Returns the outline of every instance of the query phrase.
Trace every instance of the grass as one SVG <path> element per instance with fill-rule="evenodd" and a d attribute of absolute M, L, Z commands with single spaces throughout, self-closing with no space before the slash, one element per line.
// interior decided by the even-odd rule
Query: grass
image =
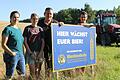
<path fill-rule="evenodd" d="M 97 46 L 97 60 L 96 71 L 96 75 L 95 79 L 98 80 L 120 80 L 120 51 L 119 47 L 105 47 Z"/>
<path fill-rule="evenodd" d="M 0 50 L 0 80 L 3 79 L 5 72 L 5 66 L 4 66 L 2 54 L 3 52 L 4 51 Z"/>
<path fill-rule="evenodd" d="M 60 80 L 81 80 L 82 77 L 83 80 L 116 80 L 120 80 L 120 47 L 117 47 L 113 46 L 109 47 L 97 46 L 97 51 L 96 49 L 97 57 L 97 62 L 95 66 L 95 75 L 94 79 L 93 78 L 90 72 L 90 67 L 88 67 L 86 68 L 86 72 L 84 75 L 78 74 L 76 76 L 74 70 L 67 71 L 61 72 L 59 73 L 60 77 Z M 1 45 L 0 48 L 0 80 L 4 78 L 5 70 L 5 66 L 3 62 L 3 58 L 2 56 L 3 50 L 1 49 Z M 1 31 L 2 31 L 4 27 L 2 26 L 7 26 L 5 25 L 9 23 L 5 23 L 1 25 L 1 22 L 0 24 L 0 35 L 1 35 Z M 27 24 L 20 24 L 20 25 L 22 29 L 23 30 L 26 25 L 29 25 Z M 55 74 L 53 80 L 56 80 L 56 76 Z M 27 67 L 27 73 L 29 72 Z M 0 42 L 1 40 L 1 36 L 0 37 Z M 16 73 L 15 76 L 17 76 Z"/>
<path fill-rule="evenodd" d="M 65 74 L 63 75 L 62 73 L 62 78 L 64 78 L 60 80 L 81 80 L 81 78 L 84 80 L 120 80 L 120 48 L 118 47 L 114 47 L 116 46 L 109 47 L 97 46 L 97 62 L 95 66 L 95 77 L 92 77 L 91 73 L 90 72 L 90 67 L 87 67 L 86 70 L 87 70 L 85 74 L 83 75 L 79 74 L 76 76 L 73 75 L 76 73 L 72 73 L 69 75 Z M 65 78 L 63 77 L 67 77 L 70 79 Z"/>

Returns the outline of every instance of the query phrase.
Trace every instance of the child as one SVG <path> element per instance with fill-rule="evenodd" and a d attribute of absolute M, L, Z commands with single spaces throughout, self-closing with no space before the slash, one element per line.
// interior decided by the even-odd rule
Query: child
<path fill-rule="evenodd" d="M 40 74 L 41 67 L 43 59 L 43 55 L 44 43 L 43 29 L 39 26 L 37 26 L 37 25 L 39 18 L 37 14 L 33 13 L 32 15 L 31 13 L 31 25 L 30 25 L 26 27 L 25 28 L 23 33 L 25 46 L 26 48 L 26 53 L 27 51 L 26 56 L 26 62 L 28 63 L 30 72 L 30 78 L 33 80 L 35 80 L 40 79 L 38 77 Z"/>

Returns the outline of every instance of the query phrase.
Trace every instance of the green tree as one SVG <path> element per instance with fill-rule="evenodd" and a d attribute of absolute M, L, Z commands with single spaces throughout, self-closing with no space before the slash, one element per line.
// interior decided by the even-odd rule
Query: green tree
<path fill-rule="evenodd" d="M 114 6 L 113 12 L 114 11 L 117 17 L 117 23 L 120 24 L 120 7 L 119 5 L 116 9 Z"/>
<path fill-rule="evenodd" d="M 75 9 L 77 8 L 73 9 L 75 8 L 69 8 L 67 9 L 61 10 L 57 13 L 54 14 L 54 19 L 58 20 L 59 21 L 63 21 L 64 23 L 75 24 L 78 22 L 79 17 L 80 9 Z"/>
<path fill-rule="evenodd" d="M 94 9 L 93 11 L 89 4 L 85 4 L 84 6 L 84 10 L 88 13 L 88 21 L 86 22 L 90 23 L 88 22 L 93 22 L 95 19 L 96 15 L 96 11 Z"/>

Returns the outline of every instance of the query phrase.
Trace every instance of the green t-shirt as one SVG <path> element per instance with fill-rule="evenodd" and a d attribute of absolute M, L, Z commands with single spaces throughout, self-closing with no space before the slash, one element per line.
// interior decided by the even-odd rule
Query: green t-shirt
<path fill-rule="evenodd" d="M 8 25 L 7 28 L 6 26 L 2 33 L 2 35 L 9 37 L 8 38 L 7 45 L 12 51 L 17 52 L 15 51 L 22 52 L 23 52 L 23 43 L 24 39 L 22 35 L 22 31 L 21 30 Z"/>

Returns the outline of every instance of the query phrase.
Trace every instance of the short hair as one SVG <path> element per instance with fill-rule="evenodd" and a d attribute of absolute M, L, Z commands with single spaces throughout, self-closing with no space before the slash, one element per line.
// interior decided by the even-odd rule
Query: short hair
<path fill-rule="evenodd" d="M 37 16 L 39 16 L 35 13 L 32 13 L 30 18 L 32 19 L 32 17 Z"/>
<path fill-rule="evenodd" d="M 10 15 L 10 20 L 15 13 L 19 14 L 20 17 L 20 13 L 17 11 L 12 11 Z"/>
<path fill-rule="evenodd" d="M 46 12 L 46 11 L 50 10 L 54 10 L 50 7 L 47 7 L 45 10 L 44 15 Z"/>
<path fill-rule="evenodd" d="M 88 15 L 86 11 L 82 11 L 81 10 L 80 15 Z"/>

